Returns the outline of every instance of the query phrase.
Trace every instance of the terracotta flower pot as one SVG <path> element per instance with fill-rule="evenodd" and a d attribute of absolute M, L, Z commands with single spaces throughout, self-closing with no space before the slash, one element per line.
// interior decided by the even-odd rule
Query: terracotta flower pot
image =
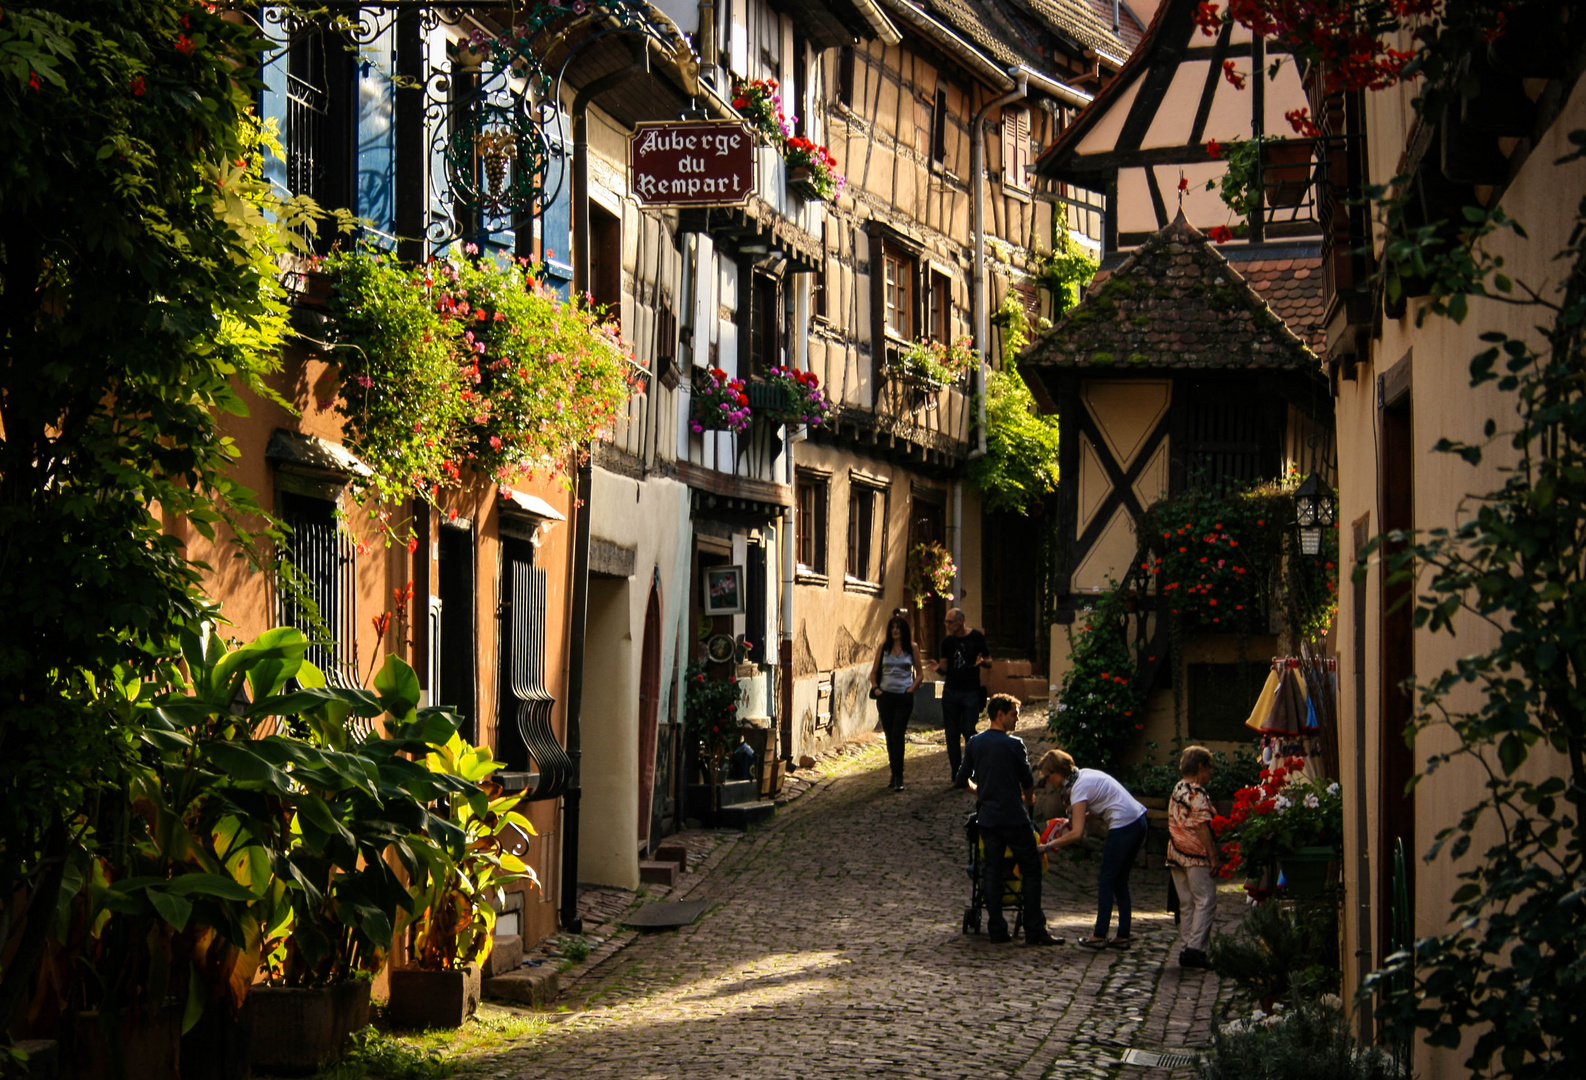
<path fill-rule="evenodd" d="M 1312 150 L 1309 142 L 1285 142 L 1265 143 L 1262 148 L 1263 184 L 1267 205 L 1275 207 L 1292 207 L 1302 204 L 1310 184 L 1310 173 Z"/>
<path fill-rule="evenodd" d="M 787 187 L 790 192 L 807 201 L 823 201 L 815 179 L 814 169 L 809 166 L 789 167 L 787 174 Z"/>
<path fill-rule="evenodd" d="M 393 1025 L 406 1028 L 458 1028 L 477 1010 L 481 995 L 481 972 L 476 964 L 468 964 L 461 968 L 450 970 L 399 969 L 391 971 L 389 977 L 390 996 L 387 1017 Z"/>

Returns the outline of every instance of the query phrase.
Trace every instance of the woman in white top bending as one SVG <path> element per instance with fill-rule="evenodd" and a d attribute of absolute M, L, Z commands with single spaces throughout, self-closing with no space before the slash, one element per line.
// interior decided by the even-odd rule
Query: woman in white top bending
<path fill-rule="evenodd" d="M 870 679 L 872 697 L 876 698 L 886 742 L 891 770 L 890 789 L 900 791 L 903 785 L 904 735 L 912 710 L 914 692 L 922 680 L 922 668 L 913 646 L 908 621 L 895 615 L 887 624 L 886 639 L 880 644 Z"/>
<path fill-rule="evenodd" d="M 1129 886 L 1130 872 L 1147 835 L 1147 811 L 1116 779 L 1098 770 L 1076 768 L 1073 758 L 1062 750 L 1053 750 L 1044 755 L 1038 768 L 1067 788 L 1070 807 L 1069 830 L 1041 848 L 1046 852 L 1078 842 L 1084 833 L 1087 814 L 1100 818 L 1107 827 L 1098 879 L 1097 916 L 1092 936 L 1078 941 L 1081 946 L 1094 949 L 1109 947 L 1127 949 L 1130 945 L 1132 902 Z M 1109 941 L 1107 936 L 1115 899 L 1119 915 L 1117 936 Z"/>

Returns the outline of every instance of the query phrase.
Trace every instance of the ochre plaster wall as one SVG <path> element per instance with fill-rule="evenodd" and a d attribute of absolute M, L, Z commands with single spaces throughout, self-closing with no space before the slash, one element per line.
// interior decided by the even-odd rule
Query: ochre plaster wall
<path fill-rule="evenodd" d="M 412 642 L 427 631 L 428 597 L 416 594 L 409 605 L 407 625 L 395 620 L 383 641 L 376 638 L 371 619 L 395 607 L 393 592 L 422 579 L 420 560 L 433 560 L 440 518 L 453 510 L 474 523 L 475 657 L 477 680 L 473 698 L 479 739 L 493 747 L 496 743 L 499 631 L 497 616 L 501 559 L 496 488 L 487 484 L 475 489 L 444 493 L 430 517 L 431 528 L 411 554 L 399 542 L 387 546 L 378 522 L 346 495 L 341 500 L 347 531 L 357 547 L 354 562 L 356 586 L 355 654 L 359 679 L 378 667 L 384 653 L 395 652 L 417 668 L 422 681 L 428 679 L 427 665 L 416 661 Z M 239 456 L 232 476 L 253 490 L 266 510 L 275 506 L 275 468 L 263 455 L 277 427 L 339 442 L 343 436 L 339 416 L 321 404 L 335 397 L 335 368 L 319 357 L 290 348 L 272 386 L 300 412 L 297 416 L 268 401 L 251 400 L 249 417 L 221 417 L 222 430 L 235 441 Z M 231 624 L 227 634 L 246 641 L 276 625 L 276 593 L 268 577 L 235 558 L 224 534 L 212 545 L 197 535 L 185 521 L 173 521 L 167 528 L 188 545 L 188 557 L 206 561 L 215 569 L 205 575 L 205 587 Z M 521 489 L 542 498 L 570 520 L 554 527 L 534 557 L 548 572 L 546 686 L 558 702 L 551 721 L 560 738 L 564 724 L 567 651 L 567 591 L 573 510 L 571 494 L 555 481 L 522 482 Z M 559 835 L 559 800 L 523 805 L 537 832 L 527 859 L 547 888 L 542 895 L 525 885 L 515 888 L 525 893 L 522 933 L 526 941 L 534 942 L 554 931 Z M 399 531 L 407 526 L 410 507 L 381 507 Z M 429 561 L 429 582 L 436 588 L 437 566 Z"/>
<path fill-rule="evenodd" d="M 1417 329 L 1417 303 L 1412 301 L 1404 319 L 1386 320 L 1369 363 L 1360 365 L 1355 381 L 1341 383 L 1338 405 L 1339 487 L 1344 559 L 1352 557 L 1351 525 L 1364 517 L 1371 535 L 1379 529 L 1377 377 L 1405 356 L 1410 358 L 1416 527 L 1453 526 L 1466 493 L 1493 490 L 1503 482 L 1502 466 L 1513 458 L 1502 439 L 1490 445 L 1482 466 L 1475 468 L 1431 449 L 1441 437 L 1483 443 L 1482 424 L 1492 417 L 1503 431 L 1513 425 L 1513 400 L 1489 385 L 1469 387 L 1468 360 L 1486 347 L 1477 335 L 1492 328 L 1535 340 L 1536 311 L 1474 299 L 1463 326 L 1432 315 Z M 1363 811 L 1373 845 L 1377 832 L 1375 792 L 1380 788 L 1378 761 L 1381 566 L 1370 564 L 1366 590 L 1364 654 L 1357 655 L 1352 641 L 1356 604 L 1347 580 L 1342 584 L 1338 632 L 1342 688 L 1341 759 L 1345 764 L 1346 907 L 1343 916 L 1346 987 L 1354 988 L 1361 974 L 1355 916 L 1362 894 L 1374 900 L 1389 863 L 1387 853 L 1371 850 L 1371 882 L 1361 882 L 1357 873 L 1356 818 Z M 1564 111 L 1533 150 L 1501 202 L 1508 214 L 1526 227 L 1532 241 L 1498 233 L 1489 239 L 1488 250 L 1503 255 L 1505 272 L 1550 297 L 1563 265 L 1551 260 L 1571 227 L 1575 198 L 1559 198 L 1560 193 L 1586 191 L 1586 164 L 1552 165 L 1570 150 L 1566 133 L 1586 126 L 1586 88 L 1578 84 Z M 1484 779 L 1477 767 L 1464 763 L 1445 766 L 1415 789 L 1416 835 L 1412 857 L 1426 851 L 1437 830 L 1454 823 Z M 1397 161 L 1412 116 L 1404 93 L 1367 95 L 1373 182 L 1385 182 Z M 1418 632 L 1414 640 L 1415 666 L 1420 682 L 1452 666 L 1458 657 L 1490 648 L 1496 631 L 1470 618 L 1460 618 L 1456 636 Z M 1414 930 L 1417 937 L 1444 931 L 1460 865 L 1443 856 L 1433 863 L 1418 862 Z M 1433 1052 L 1418 1044 L 1414 1064 L 1415 1074 L 1433 1080 L 1468 1076 L 1462 1050 Z M 1431 731 L 1414 748 L 1417 761 L 1450 746 L 1446 733 Z M 1535 750 L 1527 768 L 1537 775 L 1557 775 L 1562 765 L 1542 750 Z M 1367 787 L 1364 801 L 1350 788 L 1357 755 L 1365 758 Z M 1353 688 L 1357 672 L 1365 676 L 1365 716 L 1355 710 Z M 1471 707 L 1476 697 L 1470 691 L 1451 699 L 1454 707 Z M 1490 830 L 1472 844 L 1475 853 L 1497 837 Z"/>

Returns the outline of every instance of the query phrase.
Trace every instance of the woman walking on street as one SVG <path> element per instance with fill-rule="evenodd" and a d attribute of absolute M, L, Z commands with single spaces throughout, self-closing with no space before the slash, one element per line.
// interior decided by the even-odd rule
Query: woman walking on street
<path fill-rule="evenodd" d="M 891 770 L 890 789 L 901 791 L 903 786 L 904 736 L 912 711 L 914 692 L 922 680 L 922 668 L 913 646 L 908 621 L 895 615 L 887 624 L 886 637 L 879 647 L 870 677 L 871 695 L 876 700 L 886 741 Z"/>
<path fill-rule="evenodd" d="M 1078 941 L 1082 947 L 1129 949 L 1133 904 L 1128 884 L 1131 870 L 1145 839 L 1147 830 L 1146 809 L 1117 780 L 1100 770 L 1076 768 L 1073 757 L 1057 749 L 1044 756 L 1042 765 L 1051 762 L 1053 775 L 1068 789 L 1070 815 L 1069 830 L 1040 849 L 1049 851 L 1078 842 L 1083 837 L 1088 814 L 1100 818 L 1107 827 L 1098 879 L 1097 915 L 1092 936 Z M 1109 941 L 1107 937 L 1115 900 L 1118 910 L 1118 934 Z"/>

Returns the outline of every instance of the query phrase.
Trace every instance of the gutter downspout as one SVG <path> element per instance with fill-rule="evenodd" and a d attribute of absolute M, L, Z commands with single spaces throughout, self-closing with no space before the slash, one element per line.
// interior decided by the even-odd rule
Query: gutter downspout
<path fill-rule="evenodd" d="M 1031 89 L 1076 108 L 1083 108 L 1092 102 L 1092 96 L 1076 90 L 1021 64 L 1008 68 L 1008 76 L 1016 82 L 1014 89 L 986 104 L 975 115 L 971 124 L 972 242 L 974 261 L 971 305 L 976 347 L 983 357 L 977 374 L 977 444 L 968 457 L 973 460 L 987 453 L 986 389 L 989 367 L 985 357 L 989 348 L 989 296 L 987 292 L 984 227 L 984 206 L 988 179 L 985 175 L 985 122 L 993 110 L 1027 97 Z"/>
<path fill-rule="evenodd" d="M 592 459 L 587 455 L 578 472 L 575 544 L 570 603 L 568 697 L 565 743 L 572 767 L 569 785 L 563 796 L 563 828 L 560 873 L 560 924 L 569 932 L 580 933 L 583 927 L 577 908 L 578 858 L 581 804 L 581 712 L 584 677 L 591 533 Z M 588 292 L 590 269 L 589 183 L 587 110 L 596 97 L 649 70 L 649 44 L 640 45 L 642 51 L 630 65 L 592 82 L 576 94 L 571 111 L 574 161 L 572 197 L 574 292 Z"/>
<path fill-rule="evenodd" d="M 977 416 L 977 442 L 969 457 L 973 459 L 984 456 L 987 451 L 986 393 L 989 365 L 985 358 L 989 345 L 989 297 L 987 292 L 984 218 L 986 187 L 989 182 L 985 167 L 985 122 L 992 111 L 1028 96 L 1029 75 L 1023 68 L 1014 68 L 1010 73 L 1017 72 L 1017 82 L 1014 89 L 988 102 L 976 112 L 971 122 L 972 246 L 974 256 L 971 301 L 976 347 L 980 352 L 981 360 L 976 374 Z"/>

